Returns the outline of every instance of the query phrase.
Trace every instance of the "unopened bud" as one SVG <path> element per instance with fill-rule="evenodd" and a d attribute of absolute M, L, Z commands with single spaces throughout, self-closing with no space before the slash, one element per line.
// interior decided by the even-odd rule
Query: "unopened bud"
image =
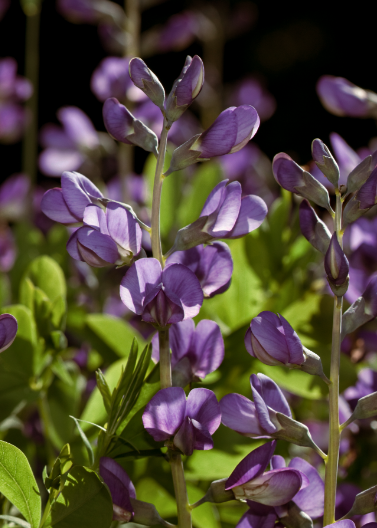
<path fill-rule="evenodd" d="M 163 110 L 165 98 L 165 92 L 163 87 L 156 75 L 148 68 L 143 60 L 139 58 L 132 58 L 129 64 L 129 74 L 134 84 L 146 94 L 153 103 Z"/>
<path fill-rule="evenodd" d="M 328 280 L 331 287 L 335 294 L 339 296 L 344 295 L 348 287 L 347 281 L 349 272 L 349 263 L 338 241 L 336 233 L 334 233 L 324 259 L 324 265 Z M 344 290 L 344 294 L 340 292 Z"/>
<path fill-rule="evenodd" d="M 352 223 L 362 216 L 368 212 L 369 208 L 361 209 L 360 202 L 357 198 L 357 194 L 349 200 L 346 205 L 343 211 L 343 228 Z"/>
<path fill-rule="evenodd" d="M 271 437 L 278 439 L 282 439 L 292 443 L 298 445 L 306 447 L 310 447 L 315 449 L 318 453 L 319 449 L 314 442 L 310 434 L 309 430 L 307 426 L 279 412 L 276 412 L 276 418 L 279 423 L 280 427 L 276 433 L 270 434 Z"/>
<path fill-rule="evenodd" d="M 351 509 L 342 519 L 347 519 L 356 515 L 364 515 L 376 511 L 376 504 L 377 486 L 374 486 L 356 495 L 354 502 Z"/>
<path fill-rule="evenodd" d="M 146 502 L 131 498 L 130 497 L 130 501 L 134 512 L 132 519 L 133 522 L 147 526 L 152 526 L 161 525 L 167 527 L 172 527 L 172 525 L 160 517 L 154 505 Z"/>
<path fill-rule="evenodd" d="M 339 175 L 339 167 L 327 146 L 319 139 L 315 139 L 312 143 L 312 152 L 313 158 L 317 166 L 321 171 L 334 186 L 338 187 Z"/>
<path fill-rule="evenodd" d="M 206 502 L 217 503 L 221 503 L 236 499 L 235 498 L 232 488 L 227 490 L 225 488 L 228 478 L 224 478 L 224 479 L 213 481 L 210 485 L 206 494 L 196 505 L 197 506 Z"/>
<path fill-rule="evenodd" d="M 356 407 L 351 416 L 352 420 L 359 419 L 363 419 L 370 418 L 377 415 L 377 392 L 373 392 L 375 393 L 370 394 L 359 399 L 357 403 Z"/>
<path fill-rule="evenodd" d="M 327 383 L 329 382 L 328 378 L 325 375 L 323 369 L 321 358 L 316 354 L 310 350 L 303 346 L 303 353 L 305 358 L 305 362 L 299 366 L 299 369 L 307 373 L 312 375 L 316 375 L 320 377 Z"/>
<path fill-rule="evenodd" d="M 367 180 L 371 173 L 373 168 L 372 161 L 372 157 L 373 156 L 369 155 L 354 168 L 349 175 L 347 181 L 347 193 L 352 193 L 358 191 Z"/>
<path fill-rule="evenodd" d="M 299 218 L 301 231 L 305 238 L 310 242 L 313 247 L 322 253 L 326 255 L 331 239 L 331 235 L 326 225 L 319 218 L 307 200 L 305 199 L 300 203 L 299 214 Z"/>

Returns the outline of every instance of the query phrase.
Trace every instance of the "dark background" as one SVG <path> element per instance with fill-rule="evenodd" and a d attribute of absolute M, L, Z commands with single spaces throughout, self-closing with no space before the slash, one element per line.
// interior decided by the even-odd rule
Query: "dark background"
<path fill-rule="evenodd" d="M 376 10 L 371 2 L 361 1 L 354 3 L 351 11 L 338 2 L 304 2 L 298 11 L 294 3 L 260 0 L 255 0 L 255 20 L 250 30 L 226 43 L 224 55 L 224 83 L 232 82 L 249 73 L 261 75 L 266 81 L 266 85 L 277 101 L 277 109 L 273 117 L 261 126 L 254 140 L 271 159 L 279 151 L 289 152 L 302 164 L 310 158 L 310 146 L 313 138 L 319 137 L 328 143 L 328 133 L 335 131 L 341 134 L 352 147 L 356 149 L 367 144 L 371 137 L 377 135 L 375 123 L 371 120 L 340 118 L 329 114 L 321 105 L 315 91 L 316 82 L 321 75 L 328 74 L 345 77 L 360 87 L 377 91 L 377 77 L 374 57 L 376 34 Z M 75 105 L 84 110 L 92 120 L 97 130 L 104 130 L 101 113 L 102 105 L 91 92 L 89 84 L 91 75 L 101 59 L 108 55 L 102 46 L 95 26 L 71 24 L 56 11 L 54 0 L 44 0 L 42 8 L 40 43 L 39 127 L 48 122 L 56 122 L 56 110 L 65 105 Z M 20 74 L 24 72 L 24 53 L 25 17 L 18 0 L 12 0 L 10 9 L 0 23 L 0 57 L 12 56 L 18 61 Z M 201 54 L 201 45 L 195 42 L 185 51 L 155 56 L 147 59 L 147 63 L 158 76 L 168 90 L 181 68 L 186 54 Z M 146 10 L 142 17 L 142 30 L 146 30 L 157 23 L 163 23 L 174 13 L 194 7 L 205 6 L 208 2 L 195 3 L 191 1 L 171 0 Z M 13 145 L 0 145 L 1 179 L 21 170 L 21 143 Z M 236 0 L 227 3 L 232 8 L 236 6 Z"/>

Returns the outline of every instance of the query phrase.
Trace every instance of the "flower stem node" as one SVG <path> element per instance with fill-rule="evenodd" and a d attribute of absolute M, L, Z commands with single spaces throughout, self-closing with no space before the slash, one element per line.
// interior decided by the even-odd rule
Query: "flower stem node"
<path fill-rule="evenodd" d="M 327 146 L 319 139 L 315 139 L 312 143 L 312 155 L 315 162 L 317 166 L 330 182 L 337 188 L 338 184 L 340 174 L 338 165 L 336 162 Z"/>

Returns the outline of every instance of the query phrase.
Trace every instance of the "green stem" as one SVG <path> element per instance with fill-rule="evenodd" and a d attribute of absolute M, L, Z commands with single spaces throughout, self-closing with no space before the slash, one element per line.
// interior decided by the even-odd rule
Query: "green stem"
<path fill-rule="evenodd" d="M 152 252 L 154 258 L 158 259 L 162 267 L 164 266 L 164 262 L 162 254 L 160 234 L 160 208 L 161 196 L 163 180 L 164 180 L 163 171 L 166 151 L 167 139 L 169 130 L 167 126 L 165 119 L 161 135 L 159 147 L 159 152 L 157 160 L 154 182 L 152 204 L 152 213 L 151 226 L 152 232 L 151 236 L 152 242 Z"/>
<path fill-rule="evenodd" d="M 51 503 L 51 497 L 49 497 L 49 499 L 45 507 L 40 523 L 39 528 L 42 528 L 44 525 L 50 512 L 52 504 Z"/>
<path fill-rule="evenodd" d="M 46 450 L 48 465 L 52 467 L 55 460 L 55 456 L 53 446 L 50 437 L 49 429 L 49 425 L 51 422 L 50 414 L 48 406 L 46 394 L 41 394 L 38 401 L 38 408 L 42 423 L 43 431 L 46 444 Z"/>
<path fill-rule="evenodd" d="M 325 495 L 324 526 L 331 524 L 335 522 L 335 504 L 337 481 L 339 454 L 340 435 L 339 418 L 339 375 L 342 320 L 343 297 L 339 297 L 335 296 L 334 303 L 332 341 L 331 361 L 330 368 L 329 405 L 329 428 L 330 432 L 329 441 L 329 449 L 326 463 L 325 482 Z M 336 190 L 336 198 L 335 227 L 339 243 L 342 248 L 342 205 L 341 196 L 338 190 Z"/>
<path fill-rule="evenodd" d="M 30 112 L 31 116 L 31 121 L 27 129 L 23 140 L 22 159 L 22 172 L 28 174 L 32 182 L 36 183 L 37 173 L 38 130 L 38 91 L 39 69 L 39 38 L 40 16 L 40 10 L 39 7 L 36 11 L 26 17 L 26 35 L 25 58 L 25 76 L 33 84 L 33 91 L 32 95 L 25 105 Z"/>
<path fill-rule="evenodd" d="M 179 528 L 192 528 L 191 509 L 189 505 L 188 500 L 183 464 L 180 455 L 170 451 L 170 462 L 173 479 L 175 494 L 177 503 L 178 517 L 178 524 Z"/>
<path fill-rule="evenodd" d="M 172 385 L 172 379 L 171 362 L 169 340 L 169 328 L 166 328 L 159 330 L 159 340 L 160 362 L 160 371 L 161 389 L 171 387 Z"/>

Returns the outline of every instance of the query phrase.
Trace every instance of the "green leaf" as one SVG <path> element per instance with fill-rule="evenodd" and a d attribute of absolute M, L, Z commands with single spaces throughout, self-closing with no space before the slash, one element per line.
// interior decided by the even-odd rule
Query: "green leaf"
<path fill-rule="evenodd" d="M 193 525 L 197 528 L 221 528 L 217 517 L 216 507 L 209 503 L 205 503 L 199 507 L 192 510 L 192 519 Z M 187 483 L 187 489 L 189 498 L 189 502 L 192 504 L 196 502 L 202 498 L 204 494 L 202 490 L 191 483 Z"/>
<path fill-rule="evenodd" d="M 107 412 L 109 415 L 111 408 L 111 392 L 104 376 L 102 372 L 99 368 L 96 372 L 96 376 L 97 386 L 102 396 L 104 405 Z"/>
<path fill-rule="evenodd" d="M 120 357 L 127 357 L 133 340 L 135 336 L 143 348 L 146 344 L 145 342 L 134 328 L 122 319 L 113 316 L 101 314 L 89 314 L 86 318 L 86 325 Z"/>
<path fill-rule="evenodd" d="M 28 461 L 25 455 L 16 447 L 4 441 L 0 441 L 0 491 L 21 513 L 30 524 L 32 528 L 38 528 L 41 515 L 41 502 L 39 489 Z"/>
<path fill-rule="evenodd" d="M 24 277 L 29 279 L 34 285 L 43 291 L 51 302 L 54 302 L 60 296 L 66 297 L 66 286 L 64 274 L 62 270 L 55 260 L 48 256 L 44 255 L 39 257 L 38 257 L 31 262 L 26 271 Z"/>
<path fill-rule="evenodd" d="M 89 458 L 90 463 L 91 467 L 94 463 L 94 455 L 92 447 L 87 437 L 81 428 L 81 427 L 77 418 L 70 416 L 75 422 L 79 433 L 87 450 Z"/>
<path fill-rule="evenodd" d="M 0 515 L 0 519 L 3 519 L 16 524 L 22 527 L 23 528 L 29 528 L 31 527 L 30 523 L 27 522 L 17 517 L 16 517 L 9 515 Z"/>
<path fill-rule="evenodd" d="M 45 524 L 45 528 L 52 526 L 56 528 L 82 528 L 87 525 L 93 528 L 108 528 L 112 520 L 113 510 L 111 497 L 107 487 L 103 484 L 95 472 L 87 468 L 80 466 L 74 466 L 70 471 L 64 488 L 53 505 L 49 516 Z"/>
<path fill-rule="evenodd" d="M 175 499 L 170 495 L 168 491 L 152 478 L 146 477 L 138 481 L 136 485 L 136 493 L 138 500 L 153 503 L 161 517 L 164 518 L 176 516 L 176 512 L 177 512 Z"/>

